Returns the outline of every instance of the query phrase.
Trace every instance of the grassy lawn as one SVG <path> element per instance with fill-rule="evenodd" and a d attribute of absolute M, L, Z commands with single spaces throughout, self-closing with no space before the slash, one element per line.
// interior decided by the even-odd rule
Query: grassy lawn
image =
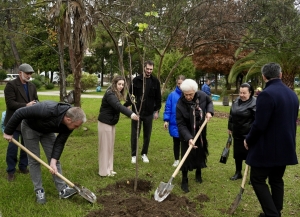
<path fill-rule="evenodd" d="M 119 180 L 131 179 L 135 177 L 135 165 L 131 164 L 130 147 L 130 119 L 122 115 L 120 121 L 116 127 L 116 138 L 114 160 L 114 170 L 118 173 L 115 177 L 102 178 L 98 175 L 97 140 L 97 120 L 101 99 L 82 98 L 82 107 L 86 113 L 88 121 L 83 125 L 87 130 L 79 129 L 74 131 L 67 142 L 61 158 L 64 176 L 74 183 L 79 183 L 92 191 L 99 196 L 99 190 Z M 51 217 L 55 216 L 70 217 L 82 217 L 91 211 L 101 209 L 101 204 L 90 204 L 78 194 L 71 199 L 63 200 L 58 199 L 58 195 L 49 172 L 46 168 L 42 166 L 43 176 L 43 185 L 46 191 L 47 203 L 41 206 L 36 204 L 32 183 L 29 176 L 17 173 L 15 182 L 8 183 L 6 179 L 6 164 L 5 160 L 7 143 L 4 139 L 0 139 L 0 195 L 0 209 L 3 217 L 17 217 L 21 216 L 28 217 Z M 232 151 L 226 165 L 218 162 L 227 139 L 227 119 L 214 117 L 208 124 L 208 134 L 209 146 L 208 167 L 203 170 L 203 184 L 197 184 L 194 180 L 194 172 L 189 173 L 189 184 L 190 192 L 184 195 L 180 188 L 181 173 L 172 181 L 175 186 L 171 193 L 181 196 L 185 196 L 192 201 L 200 194 L 206 194 L 210 200 L 197 208 L 203 216 L 211 217 L 226 216 L 219 211 L 227 210 L 239 192 L 241 180 L 230 182 L 229 178 L 234 174 L 235 169 Z M 163 129 L 162 113 L 160 118 L 154 122 L 148 157 L 151 163 L 144 165 L 138 157 L 139 178 L 151 181 L 154 189 L 144 196 L 153 199 L 153 194 L 161 181 L 168 182 L 175 169 L 172 165 L 173 161 L 172 140 L 167 131 Z M 300 173 L 299 165 L 287 167 L 284 179 L 285 183 L 285 195 L 283 217 L 294 216 L 299 216 L 300 210 L 300 194 L 298 190 Z M 236 212 L 235 216 L 251 217 L 256 216 L 261 212 L 261 208 L 251 186 L 247 184 L 240 204 Z M 231 107 L 215 106 L 215 110 L 228 113 Z M 41 96 L 39 101 L 50 100 L 58 100 L 57 96 Z M 5 110 L 4 97 L 0 97 L 0 112 Z M 299 128 L 297 134 L 297 155 L 300 151 L 299 140 Z M 43 154 L 41 159 L 46 160 Z"/>

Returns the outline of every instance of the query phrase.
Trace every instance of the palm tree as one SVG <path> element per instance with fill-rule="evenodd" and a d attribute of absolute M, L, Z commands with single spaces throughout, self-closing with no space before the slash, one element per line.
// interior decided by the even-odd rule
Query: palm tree
<path fill-rule="evenodd" d="M 89 1 L 79 0 L 69 0 L 67 1 L 57 1 L 55 5 L 52 8 L 51 14 L 56 17 L 59 17 L 59 32 L 60 45 L 64 42 L 68 47 L 69 51 L 70 63 L 71 69 L 74 76 L 74 84 L 75 106 L 81 106 L 81 87 L 80 83 L 82 75 L 82 67 L 83 59 L 88 43 L 92 41 L 95 37 L 95 30 L 93 24 L 92 16 L 94 12 L 92 6 Z M 63 38 L 60 34 L 64 34 Z M 60 40 L 64 40 L 63 42 Z"/>

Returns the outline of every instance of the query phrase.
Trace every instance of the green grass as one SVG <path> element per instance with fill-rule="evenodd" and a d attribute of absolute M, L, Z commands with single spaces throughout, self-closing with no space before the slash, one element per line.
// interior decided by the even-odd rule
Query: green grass
<path fill-rule="evenodd" d="M 116 138 L 114 160 L 114 170 L 118 173 L 115 177 L 107 178 L 102 178 L 98 175 L 97 140 L 97 120 L 101 99 L 82 98 L 82 107 L 86 113 L 88 121 L 83 126 L 87 128 L 87 132 L 82 129 L 75 130 L 68 140 L 61 158 L 64 174 L 70 181 L 83 185 L 98 195 L 98 190 L 119 180 L 131 179 L 135 177 L 135 166 L 131 164 L 130 147 L 130 119 L 122 115 L 116 127 Z M 42 166 L 43 176 L 43 184 L 47 197 L 47 204 L 42 206 L 36 204 L 32 183 L 29 176 L 17 173 L 15 182 L 8 183 L 6 179 L 6 164 L 5 160 L 7 143 L 4 139 L 0 139 L 0 194 L 0 210 L 3 216 L 17 217 L 21 216 L 28 217 L 51 217 L 55 216 L 72 217 L 81 217 L 93 210 L 101 209 L 101 204 L 91 204 L 78 195 L 69 200 L 59 200 L 58 195 L 49 172 L 46 168 Z M 239 192 L 241 180 L 230 182 L 229 178 L 234 174 L 235 168 L 231 152 L 227 164 L 219 163 L 220 156 L 227 140 L 227 119 L 212 118 L 208 125 L 208 134 L 209 146 L 208 167 L 203 170 L 203 184 L 197 184 L 194 180 L 194 172 L 189 173 L 189 183 L 190 193 L 184 195 L 180 188 L 181 176 L 179 172 L 172 183 L 176 185 L 171 192 L 180 196 L 184 196 L 195 202 L 195 197 L 200 194 L 205 194 L 211 199 L 198 209 L 202 216 L 211 217 L 225 216 L 219 211 L 228 209 Z M 163 129 L 162 113 L 160 119 L 154 121 L 151 142 L 148 155 L 150 163 L 144 165 L 138 157 L 139 178 L 151 181 L 154 189 L 146 196 L 150 199 L 161 181 L 168 182 L 175 169 L 172 165 L 173 161 L 172 140 L 167 131 Z M 300 213 L 300 194 L 298 190 L 300 173 L 299 165 L 287 167 L 286 173 L 284 177 L 285 183 L 285 195 L 283 217 L 296 216 Z M 246 185 L 242 200 L 236 212 L 235 216 L 251 217 L 256 216 L 262 211 L 251 186 Z M 230 106 L 215 106 L 215 111 L 229 112 Z M 56 96 L 41 96 L 39 100 L 59 100 Z M 3 96 L 0 100 L 0 111 L 6 110 Z M 297 145 L 299 143 L 300 133 L 298 128 Z M 299 156 L 299 144 L 296 151 Z M 43 154 L 41 159 L 46 160 Z"/>

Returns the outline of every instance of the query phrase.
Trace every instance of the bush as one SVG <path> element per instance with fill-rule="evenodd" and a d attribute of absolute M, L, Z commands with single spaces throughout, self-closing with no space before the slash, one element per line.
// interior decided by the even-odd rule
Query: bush
<path fill-rule="evenodd" d="M 167 89 L 163 92 L 162 97 L 162 102 L 165 102 L 166 101 L 168 96 L 172 91 L 172 90 Z"/>
<path fill-rule="evenodd" d="M 98 81 L 97 75 L 87 73 L 83 72 L 82 74 L 81 83 L 82 92 L 86 92 L 85 91 L 90 88 L 94 88 L 97 85 Z M 74 78 L 73 74 L 70 74 L 66 79 L 67 83 L 74 83 Z"/>
<path fill-rule="evenodd" d="M 36 89 L 40 89 L 42 86 L 42 82 L 40 80 L 36 79 L 35 79 L 31 81 L 36 87 Z"/>
<path fill-rule="evenodd" d="M 47 83 L 46 85 L 45 83 L 45 88 L 48 90 L 50 90 L 54 88 L 54 84 L 52 83 Z"/>
<path fill-rule="evenodd" d="M 0 72 L 0 80 L 5 80 L 7 76 L 7 72 L 5 70 L 1 69 Z"/>

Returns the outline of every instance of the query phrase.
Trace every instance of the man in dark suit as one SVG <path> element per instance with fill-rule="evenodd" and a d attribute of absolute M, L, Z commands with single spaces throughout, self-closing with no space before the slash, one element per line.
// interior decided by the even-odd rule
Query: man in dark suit
<path fill-rule="evenodd" d="M 259 215 L 261 217 L 280 217 L 283 206 L 284 188 L 283 176 L 287 165 L 294 165 L 298 163 L 296 152 L 296 124 L 299 108 L 299 102 L 296 94 L 281 81 L 282 74 L 280 65 L 276 63 L 268 63 L 261 68 L 263 80 L 267 83 L 265 89 L 258 95 L 256 105 L 256 111 L 255 120 L 251 129 L 244 142 L 245 148 L 249 150 L 246 162 L 251 168 L 250 179 L 254 190 L 264 212 Z M 271 191 L 266 183 L 267 177 Z"/>
<path fill-rule="evenodd" d="M 6 106 L 6 116 L 4 122 L 4 126 L 7 124 L 11 117 L 17 109 L 35 104 L 38 99 L 37 92 L 35 85 L 30 82 L 29 81 L 34 70 L 29 64 L 24 63 L 19 66 L 19 76 L 15 79 L 8 82 L 6 86 L 4 91 Z M 9 142 L 7 150 L 6 160 L 7 164 L 7 171 L 8 175 L 7 177 L 8 181 L 14 181 L 15 177 L 16 166 L 18 161 L 18 148 L 13 142 Z M 21 173 L 26 174 L 29 172 L 27 168 L 28 164 L 28 160 L 27 155 L 22 149 L 20 153 L 18 166 Z M 14 139 L 19 140 L 19 137 L 21 137 L 21 143 L 24 144 L 21 133 L 21 126 L 19 125 L 13 134 Z"/>

